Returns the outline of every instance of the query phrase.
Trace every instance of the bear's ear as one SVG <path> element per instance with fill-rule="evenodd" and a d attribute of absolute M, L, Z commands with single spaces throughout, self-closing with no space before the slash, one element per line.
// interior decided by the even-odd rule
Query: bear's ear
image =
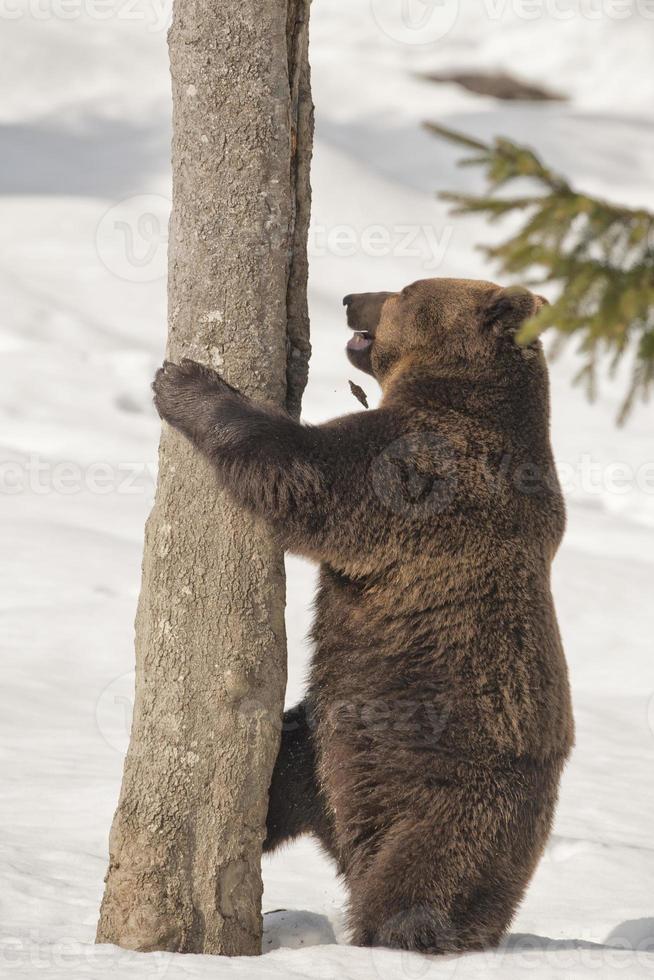
<path fill-rule="evenodd" d="M 484 311 L 484 322 L 487 329 L 498 335 L 514 336 L 519 330 L 525 321 L 536 314 L 548 301 L 542 296 L 535 294 L 523 287 L 507 287 L 494 293 Z"/>

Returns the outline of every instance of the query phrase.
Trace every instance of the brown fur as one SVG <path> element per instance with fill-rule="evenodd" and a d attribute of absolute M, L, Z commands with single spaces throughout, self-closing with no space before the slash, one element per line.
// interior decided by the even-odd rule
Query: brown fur
<path fill-rule="evenodd" d="M 283 740 L 271 787 L 267 849 L 306 831 L 317 835 L 348 884 L 353 942 L 439 952 L 479 949 L 498 943 L 507 928 L 541 854 L 551 826 L 560 775 L 574 737 L 567 676 L 550 590 L 550 565 L 562 537 L 566 518 L 550 449 L 547 369 L 539 342 L 522 349 L 515 342 L 516 329 L 543 301 L 525 290 L 503 290 L 489 282 L 439 279 L 418 282 L 401 292 L 346 297 L 349 325 L 375 336 L 370 348 L 349 353 L 354 364 L 378 378 L 384 392 L 380 407 L 313 428 L 302 426 L 278 410 L 254 405 L 209 370 L 191 362 L 163 365 L 153 385 L 161 416 L 180 429 L 214 462 L 219 483 L 243 506 L 271 524 L 287 548 L 321 563 L 313 633 L 314 652 L 306 701 L 285 715 Z"/>

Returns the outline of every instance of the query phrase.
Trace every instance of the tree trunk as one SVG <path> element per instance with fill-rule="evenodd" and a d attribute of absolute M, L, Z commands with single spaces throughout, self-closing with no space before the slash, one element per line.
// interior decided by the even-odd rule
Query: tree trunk
<path fill-rule="evenodd" d="M 136 688 L 134 716 L 121 793 L 110 836 L 110 861 L 96 939 L 132 949 L 256 955 L 261 949 L 261 855 L 270 779 L 278 748 L 286 678 L 284 557 L 267 533 L 220 496 L 207 463 L 173 430 L 162 433 L 156 501 L 146 527 L 141 593 L 136 620 Z M 309 355 L 306 297 L 306 243 L 310 202 L 308 171 L 313 133 L 307 52 L 309 0 L 176 0 L 169 41 L 173 90 L 173 204 L 169 248 L 169 357 L 189 356 L 219 369 L 226 379 L 254 398 L 276 402 L 298 415 Z"/>

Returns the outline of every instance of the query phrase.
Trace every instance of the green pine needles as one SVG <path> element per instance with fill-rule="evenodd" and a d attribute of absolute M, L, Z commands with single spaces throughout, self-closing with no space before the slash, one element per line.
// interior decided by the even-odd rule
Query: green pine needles
<path fill-rule="evenodd" d="M 644 209 L 630 209 L 583 194 L 550 169 L 528 148 L 497 137 L 491 146 L 436 124 L 426 123 L 426 130 L 475 152 L 461 164 L 484 166 L 489 189 L 486 196 L 445 193 L 438 196 L 453 203 L 453 214 L 482 213 L 493 222 L 512 212 L 525 217 L 521 229 L 499 245 L 481 247 L 485 255 L 499 264 L 501 271 L 531 284 L 556 283 L 560 286 L 558 298 L 525 324 L 518 341 L 528 343 L 551 325 L 564 337 L 578 334 L 583 363 L 576 379 L 584 383 L 591 399 L 596 393 L 598 372 L 608 352 L 608 368 L 613 373 L 624 355 L 631 361 L 631 376 L 618 421 L 624 421 L 637 398 L 648 399 L 654 386 L 654 215 Z M 497 192 L 518 179 L 535 186 L 533 193 L 511 197 Z"/>

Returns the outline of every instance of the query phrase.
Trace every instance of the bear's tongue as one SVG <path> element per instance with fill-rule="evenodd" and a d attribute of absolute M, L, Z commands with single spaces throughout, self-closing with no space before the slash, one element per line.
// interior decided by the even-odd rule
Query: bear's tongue
<path fill-rule="evenodd" d="M 365 332 L 355 332 L 351 339 L 347 342 L 347 349 L 352 350 L 359 351 L 368 349 L 373 344 L 373 336 Z"/>

